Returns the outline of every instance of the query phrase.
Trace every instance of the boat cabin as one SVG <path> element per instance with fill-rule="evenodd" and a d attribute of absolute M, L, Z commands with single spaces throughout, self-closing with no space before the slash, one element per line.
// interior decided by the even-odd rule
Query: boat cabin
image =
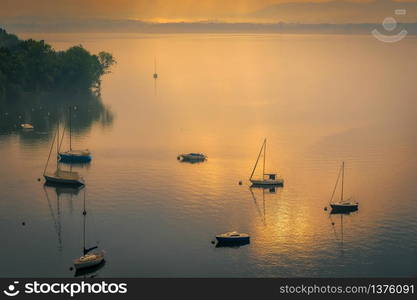
<path fill-rule="evenodd" d="M 265 174 L 268 178 L 270 180 L 276 180 L 276 178 L 277 174 Z"/>

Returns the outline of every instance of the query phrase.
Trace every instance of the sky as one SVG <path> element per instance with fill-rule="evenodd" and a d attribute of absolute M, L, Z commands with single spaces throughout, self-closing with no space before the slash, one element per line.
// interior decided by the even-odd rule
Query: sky
<path fill-rule="evenodd" d="M 392 2 L 398 0 L 362 0 L 302 0 L 0 0 L 0 19 L 33 16 L 47 19 L 52 17 L 79 18 L 99 18 L 130 19 L 160 22 L 193 21 L 209 20 L 214 21 L 269 21 L 273 20 L 299 22 L 315 21 L 320 22 L 346 22 L 350 17 L 359 20 L 376 19 L 371 8 L 359 4 L 373 2 L 378 4 L 371 4 L 380 7 L 388 6 L 391 11 Z M 311 3 L 320 3 L 312 9 L 305 5 L 306 2 Z M 413 2 L 417 4 L 417 0 L 401 0 L 403 2 Z M 345 2 L 349 2 L 347 7 Z"/>

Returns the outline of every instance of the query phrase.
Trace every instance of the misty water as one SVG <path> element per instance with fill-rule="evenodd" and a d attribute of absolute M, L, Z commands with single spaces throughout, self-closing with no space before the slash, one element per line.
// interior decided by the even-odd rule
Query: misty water
<path fill-rule="evenodd" d="M 44 39 L 58 50 L 79 44 L 96 53 L 103 50 L 113 53 L 118 63 L 102 82 L 101 97 L 70 95 L 43 100 L 29 98 L 18 104 L 12 100 L 1 106 L 0 123 L 0 221 L 2 240 L 0 277 L 73 277 L 72 260 L 83 254 L 83 198 L 86 204 L 86 247 L 97 245 L 106 252 L 106 264 L 84 275 L 104 277 L 273 277 L 311 276 L 316 277 L 417 276 L 417 157 L 417 84 L 417 40 L 414 36 L 393 44 L 381 43 L 371 36 L 305 35 L 186 34 L 172 35 L 106 34 L 23 34 L 23 38 Z M 86 180 L 86 187 L 80 190 L 45 186 L 42 174 L 58 120 L 64 121 L 68 103 L 77 104 L 77 110 L 73 114 L 73 147 L 92 150 L 93 159 L 90 164 L 73 166 Z M 285 180 L 285 186 L 276 190 L 250 189 L 248 180 L 264 137 L 268 139 L 266 163 L 267 171 L 278 172 Z M 331 215 L 326 211 L 342 160 L 346 162 L 345 195 L 359 202 L 359 211 L 348 215 Z M 216 248 L 212 242 L 216 234 L 234 230 L 251 234 L 251 244 L 237 248 Z M 203 152 L 209 157 L 205 163 L 189 164 L 176 161 L 178 153 Z M 31 131 L 20 130 L 19 123 L 33 123 L 35 129 Z M 155 57 L 158 80 L 153 79 Z M 68 147 L 68 137 L 61 147 Z"/>

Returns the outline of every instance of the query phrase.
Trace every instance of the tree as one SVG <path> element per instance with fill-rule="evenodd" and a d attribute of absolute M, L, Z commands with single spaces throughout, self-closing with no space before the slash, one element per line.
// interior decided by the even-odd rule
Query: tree
<path fill-rule="evenodd" d="M 100 80 L 103 75 L 109 73 L 110 67 L 117 62 L 110 53 L 105 52 L 101 52 L 97 55 L 92 55 L 85 49 L 81 45 L 72 47 L 65 51 L 56 51 L 49 45 L 42 40 L 36 41 L 31 39 L 22 41 L 15 36 L 8 33 L 0 28 L 0 99 L 13 95 L 29 92 L 41 93 L 57 91 L 80 92 L 100 87 Z"/>

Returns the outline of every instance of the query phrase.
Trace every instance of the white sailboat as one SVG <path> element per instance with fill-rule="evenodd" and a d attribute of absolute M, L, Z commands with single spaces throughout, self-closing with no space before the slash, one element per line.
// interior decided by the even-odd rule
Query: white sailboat
<path fill-rule="evenodd" d="M 94 267 L 99 265 L 104 262 L 105 252 L 102 250 L 103 251 L 89 252 L 97 248 L 97 246 L 93 246 L 93 247 L 87 249 L 86 246 L 86 214 L 87 216 L 85 197 L 85 189 L 84 191 L 83 214 L 83 255 L 73 261 L 75 269 L 78 271 L 81 269 L 85 269 Z"/>
<path fill-rule="evenodd" d="M 352 212 L 358 210 L 358 204 L 359 203 L 350 201 L 352 199 L 350 198 L 344 201 L 344 162 L 342 162 L 342 164 L 332 195 L 330 202 L 330 205 L 332 209 L 332 213 L 343 213 Z M 335 191 L 338 185 L 338 183 L 340 176 L 342 177 L 341 184 L 341 197 L 339 202 L 332 202 Z"/>
<path fill-rule="evenodd" d="M 275 173 L 265 173 L 266 155 L 266 146 L 267 140 L 265 139 L 263 143 L 258 156 L 255 164 L 253 170 L 249 179 L 253 186 L 279 186 L 284 184 L 284 180 L 283 179 L 278 177 L 279 176 Z M 254 179 L 253 177 L 259 161 L 260 157 L 263 152 L 263 162 L 262 177 L 260 178 Z"/>
<path fill-rule="evenodd" d="M 58 184 L 75 185 L 77 186 L 84 185 L 84 179 L 76 172 L 71 170 L 61 170 L 59 162 L 60 139 L 59 136 L 59 124 L 54 138 L 52 142 L 51 148 L 49 154 L 44 170 L 43 175 L 47 183 Z M 48 164 L 52 153 L 55 141 L 57 145 L 56 149 L 57 151 L 56 168 L 54 172 L 47 171 Z"/>
<path fill-rule="evenodd" d="M 22 127 L 20 128 L 25 129 L 30 129 L 28 130 L 33 129 L 34 129 L 34 126 L 32 124 L 28 123 L 24 123 L 19 125 Z"/>

